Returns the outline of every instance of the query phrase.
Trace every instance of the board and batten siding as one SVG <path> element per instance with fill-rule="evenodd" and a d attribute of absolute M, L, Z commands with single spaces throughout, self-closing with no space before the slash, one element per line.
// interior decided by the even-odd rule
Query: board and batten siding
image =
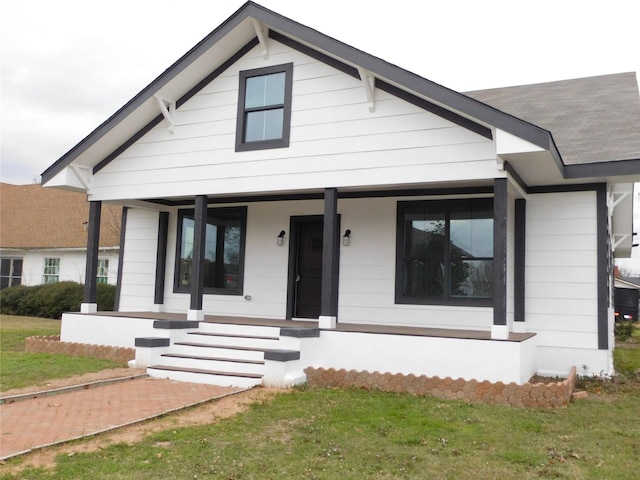
<path fill-rule="evenodd" d="M 119 311 L 153 311 L 155 284 L 156 257 L 158 236 L 158 212 L 134 208 L 128 208 L 123 262 L 121 277 Z"/>
<path fill-rule="evenodd" d="M 565 192 L 529 195 L 527 202 L 526 231 L 526 291 L 525 295 L 526 315 L 526 332 L 536 332 L 539 352 L 538 373 L 564 376 L 571 366 L 576 366 L 581 374 L 585 365 L 589 373 L 610 373 L 610 351 L 598 349 L 598 327 L 597 214 L 596 191 L 580 192 Z"/>
<path fill-rule="evenodd" d="M 419 184 L 429 182 L 493 179 L 496 171 L 494 142 L 451 122 L 380 90 L 375 91 L 375 112 L 369 112 L 364 90 L 360 81 L 278 42 L 271 41 L 269 60 L 263 59 L 261 49 L 256 47 L 176 110 L 174 134 L 170 133 L 164 120 L 92 177 L 90 195 L 92 200 L 165 197 L 202 194 L 213 195 L 256 192 L 275 192 L 330 187 L 407 184 Z M 235 137 L 239 73 L 244 70 L 294 62 L 290 147 L 235 153 Z"/>

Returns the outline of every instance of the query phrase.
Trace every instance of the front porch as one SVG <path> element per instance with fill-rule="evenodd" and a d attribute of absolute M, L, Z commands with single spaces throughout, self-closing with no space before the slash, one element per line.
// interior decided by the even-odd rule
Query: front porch
<path fill-rule="evenodd" d="M 190 381 L 228 385 L 258 385 L 287 387 L 307 381 L 304 370 L 308 368 L 375 372 L 396 374 L 522 384 L 536 373 L 537 338 L 533 333 L 510 333 L 507 340 L 492 339 L 490 331 L 337 323 L 335 330 L 319 328 L 317 322 L 206 315 L 201 322 L 188 321 L 187 314 L 143 312 L 99 312 L 92 314 L 68 313 L 63 316 L 61 341 L 136 347 L 135 366 L 147 366 L 151 375 Z"/>

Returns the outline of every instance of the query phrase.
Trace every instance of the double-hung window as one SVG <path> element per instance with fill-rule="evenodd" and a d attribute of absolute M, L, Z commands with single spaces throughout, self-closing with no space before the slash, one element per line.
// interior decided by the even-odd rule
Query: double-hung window
<path fill-rule="evenodd" d="M 60 258 L 44 258 L 43 282 L 44 284 L 51 283 L 55 283 L 59 281 L 60 267 Z"/>
<path fill-rule="evenodd" d="M 204 279 L 204 292 L 211 294 L 221 294 L 238 295 L 242 294 L 243 282 L 246 218 L 246 207 L 235 207 L 231 208 L 208 208 L 206 224 L 204 261 L 202 267 Z M 173 289 L 177 292 L 189 292 L 192 278 L 191 266 L 193 255 L 195 223 L 193 210 L 179 210 L 175 281 Z"/>
<path fill-rule="evenodd" d="M 109 259 L 101 258 L 103 259 L 98 259 L 97 272 L 97 283 L 102 283 L 107 284 L 109 275 Z"/>
<path fill-rule="evenodd" d="M 0 289 L 3 289 L 7 287 L 21 285 L 22 269 L 23 260 L 20 258 L 2 258 L 0 261 L 1 266 L 0 279 Z"/>
<path fill-rule="evenodd" d="M 292 80 L 293 64 L 285 64 L 240 72 L 239 91 L 236 137 L 236 151 L 242 151 L 275 148 L 288 147 L 290 126 Z"/>
<path fill-rule="evenodd" d="M 490 306 L 493 292 L 493 199 L 472 199 L 465 200 L 400 202 L 398 208 L 396 276 L 396 303 L 471 305 L 483 305 Z"/>

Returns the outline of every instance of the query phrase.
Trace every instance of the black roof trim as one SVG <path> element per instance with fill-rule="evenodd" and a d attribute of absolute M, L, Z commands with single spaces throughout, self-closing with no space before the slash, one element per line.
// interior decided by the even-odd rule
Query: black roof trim
<path fill-rule="evenodd" d="M 427 188 L 381 190 L 344 192 L 338 191 L 338 199 L 344 199 L 375 198 L 398 197 L 427 196 L 470 195 L 484 195 L 493 193 L 493 186 L 475 186 L 469 187 Z M 234 203 L 247 203 L 281 201 L 314 200 L 321 200 L 325 197 L 323 192 L 311 192 L 309 193 L 274 194 L 247 196 L 209 197 L 207 205 L 211 206 Z M 195 198 L 176 200 L 160 198 L 144 200 L 147 202 L 170 207 L 193 206 Z"/>
<path fill-rule="evenodd" d="M 463 94 L 447 88 L 341 42 L 250 1 L 241 7 L 225 21 L 92 132 L 42 173 L 42 182 L 46 183 L 107 133 L 116 124 L 122 121 L 165 85 L 178 75 L 203 53 L 226 35 L 248 17 L 252 17 L 264 23 L 274 30 L 284 32 L 336 57 L 344 59 L 369 71 L 376 76 L 384 78 L 393 84 L 400 85 L 424 97 L 432 99 L 436 103 L 460 112 L 464 116 L 471 117 L 525 139 L 534 144 L 551 151 L 563 172 L 563 164 L 550 132 L 498 110 Z"/>
<path fill-rule="evenodd" d="M 246 53 L 259 43 L 256 37 L 237 52 L 207 76 L 194 87 L 176 101 L 176 109 L 185 103 L 206 85 L 222 73 Z M 107 165 L 163 120 L 163 115 L 161 113 L 137 132 L 119 147 L 97 164 L 93 169 L 93 174 L 95 174 Z"/>
<path fill-rule="evenodd" d="M 42 184 L 50 180 L 64 168 L 110 130 L 113 124 L 117 124 L 138 108 L 159 89 L 173 79 L 205 51 L 231 31 L 248 16 L 250 16 L 250 12 L 243 15 L 243 11 L 251 10 L 257 6 L 251 2 L 247 2 L 231 16 L 185 54 L 105 121 L 42 173 Z"/>
<path fill-rule="evenodd" d="M 640 170 L 640 159 L 630 159 L 626 160 L 621 160 L 605 162 L 577 164 L 565 166 L 563 174 L 565 178 L 579 178 L 609 176 L 637 175 Z"/>

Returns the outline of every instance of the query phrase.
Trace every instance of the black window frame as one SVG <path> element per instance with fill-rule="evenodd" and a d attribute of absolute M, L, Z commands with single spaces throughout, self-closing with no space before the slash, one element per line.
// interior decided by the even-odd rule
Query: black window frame
<path fill-rule="evenodd" d="M 22 277 L 24 261 L 22 257 L 1 257 L 0 262 L 4 268 L 0 273 L 0 277 L 2 280 L 0 283 L 0 290 L 14 286 L 22 285 Z M 17 264 L 19 264 L 19 268 L 15 268 Z"/>
<path fill-rule="evenodd" d="M 239 207 L 215 207 L 207 209 L 207 217 L 211 216 L 228 217 L 239 216 L 241 230 L 240 235 L 240 248 L 239 252 L 237 288 L 227 288 L 205 287 L 203 293 L 211 295 L 243 295 L 245 255 L 247 212 L 247 206 Z M 181 285 L 180 280 L 180 267 L 182 256 L 181 250 L 182 246 L 182 228 L 184 216 L 195 214 L 195 208 L 178 210 L 175 258 L 174 279 L 174 293 L 190 293 L 190 285 L 186 286 Z"/>
<path fill-rule="evenodd" d="M 429 204 L 441 207 L 445 210 L 445 242 L 448 246 L 450 239 L 450 215 L 452 206 L 476 204 L 480 202 L 485 205 L 493 212 L 494 205 L 493 198 L 486 198 L 438 200 L 420 200 L 401 202 L 397 203 L 396 245 L 395 300 L 396 304 L 434 305 L 488 307 L 493 306 L 493 299 L 495 291 L 491 297 L 473 297 L 451 296 L 448 277 L 445 277 L 444 286 L 445 290 L 441 296 L 417 295 L 408 295 L 403 293 L 405 253 L 405 212 L 411 209 Z M 449 269 L 448 256 L 448 247 L 443 254 L 443 260 L 447 259 L 445 271 Z M 492 261 L 495 257 L 492 242 Z M 490 257 L 483 257 L 479 260 L 487 259 Z"/>
<path fill-rule="evenodd" d="M 290 133 L 292 89 L 293 63 L 289 63 L 255 69 L 242 71 L 239 74 L 239 88 L 236 132 L 235 151 L 237 152 L 289 147 Z M 268 75 L 278 73 L 285 73 L 284 96 L 284 104 L 270 105 L 259 109 L 247 110 L 245 107 L 245 99 L 247 79 L 254 77 Z M 283 108 L 283 130 L 281 138 L 275 139 L 256 141 L 245 141 L 246 119 L 246 113 L 253 111 L 259 111 L 273 109 L 275 108 Z"/>

